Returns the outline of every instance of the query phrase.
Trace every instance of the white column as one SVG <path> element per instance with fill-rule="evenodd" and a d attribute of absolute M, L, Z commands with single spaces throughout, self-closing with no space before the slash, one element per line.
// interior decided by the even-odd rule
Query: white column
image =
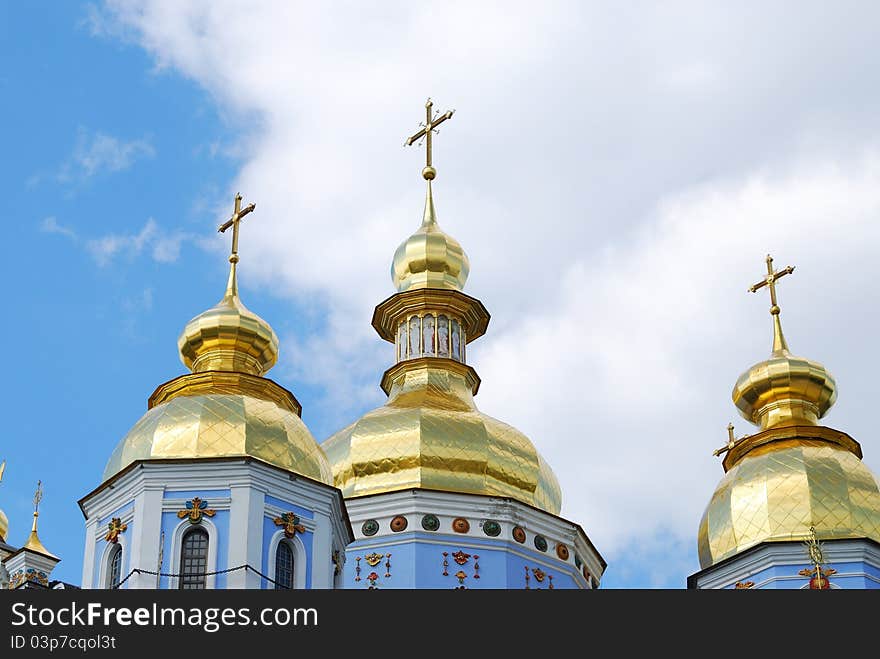
<path fill-rule="evenodd" d="M 134 532 L 130 539 L 130 556 L 129 569 L 137 568 L 142 570 L 157 571 L 161 533 L 161 521 L 164 486 L 149 486 L 135 497 L 133 517 Z M 133 589 L 157 589 L 157 577 L 151 574 L 137 573 L 130 578 L 126 585 Z M 167 556 L 162 563 L 168 564 Z M 163 566 L 163 571 L 167 571 Z"/>
<path fill-rule="evenodd" d="M 90 589 L 94 588 L 94 571 L 96 542 L 95 538 L 97 527 L 97 517 L 94 517 L 86 521 L 86 533 L 81 586 L 84 589 Z"/>
<path fill-rule="evenodd" d="M 312 574 L 311 585 L 312 589 L 333 589 L 332 539 L 332 527 L 329 517 L 325 514 L 315 512 L 315 526 L 312 543 Z"/>
<path fill-rule="evenodd" d="M 255 570 L 262 571 L 262 525 L 265 502 L 263 493 L 255 490 L 250 485 L 231 487 L 229 555 L 229 568 L 247 564 Z M 227 574 L 227 589 L 260 589 L 262 580 L 253 570 L 238 570 Z"/>

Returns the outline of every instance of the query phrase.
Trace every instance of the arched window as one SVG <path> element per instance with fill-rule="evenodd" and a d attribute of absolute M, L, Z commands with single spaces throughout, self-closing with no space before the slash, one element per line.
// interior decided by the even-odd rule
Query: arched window
<path fill-rule="evenodd" d="M 179 587 L 181 589 L 205 589 L 206 579 L 208 548 L 209 539 L 206 530 L 195 528 L 186 532 L 182 541 Z"/>
<path fill-rule="evenodd" d="M 122 547 L 118 544 L 112 549 L 108 558 L 107 571 L 107 589 L 114 589 L 119 583 L 121 578 L 122 560 Z"/>
<path fill-rule="evenodd" d="M 293 589 L 294 577 L 294 567 L 293 552 L 289 543 L 282 540 L 278 545 L 276 552 L 275 579 L 275 589 L 286 590 Z"/>

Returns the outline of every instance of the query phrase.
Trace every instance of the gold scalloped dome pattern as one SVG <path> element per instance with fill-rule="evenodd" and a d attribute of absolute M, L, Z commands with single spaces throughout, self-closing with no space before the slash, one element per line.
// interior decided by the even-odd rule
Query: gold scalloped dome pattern
<path fill-rule="evenodd" d="M 810 526 L 814 526 L 819 538 L 870 538 L 880 543 L 880 489 L 871 471 L 859 458 L 847 449 L 822 440 L 800 438 L 773 442 L 752 449 L 721 479 L 703 515 L 698 531 L 698 548 L 701 567 L 705 568 L 762 542 L 808 540 Z"/>
<path fill-rule="evenodd" d="M 183 363 L 195 373 L 211 370 L 233 371 L 261 375 L 269 370 L 276 363 L 279 347 L 279 341 L 274 331 L 268 323 L 246 308 L 239 298 L 236 277 L 236 264 L 232 263 L 227 288 L 223 298 L 217 305 L 198 315 L 188 322 L 178 340 L 178 346 Z"/>
<path fill-rule="evenodd" d="M 442 231 L 438 225 L 433 201 L 430 181 L 427 181 L 427 192 L 423 222 L 419 229 L 401 244 L 395 252 L 391 268 L 392 281 L 398 292 L 419 288 L 431 288 L 463 291 L 469 272 L 469 259 L 461 246 L 454 238 Z"/>
<path fill-rule="evenodd" d="M 104 480 L 108 479 L 136 460 L 249 456 L 328 484 L 332 484 L 332 476 L 326 456 L 298 415 L 275 401 L 241 393 L 188 395 L 184 393 L 150 409 L 132 428 L 116 447 L 104 470 Z"/>
<path fill-rule="evenodd" d="M 742 416 L 762 429 L 794 424 L 816 424 L 836 401 L 837 394 L 835 380 L 822 364 L 802 357 L 794 356 L 785 348 L 773 352 L 770 359 L 757 363 L 741 375 L 734 386 L 732 395 L 734 403 Z"/>
<path fill-rule="evenodd" d="M 9 524 L 8 519 L 4 511 L 0 508 L 0 541 L 6 542 L 8 536 Z"/>
<path fill-rule="evenodd" d="M 480 412 L 475 406 L 467 366 L 447 363 L 436 365 L 432 359 L 416 360 L 394 380 L 386 404 L 365 414 L 357 421 L 325 440 L 322 445 L 330 462 L 336 486 L 348 497 L 419 488 L 510 497 L 554 514 L 561 510 L 561 492 L 557 478 L 527 436 L 511 426 Z"/>

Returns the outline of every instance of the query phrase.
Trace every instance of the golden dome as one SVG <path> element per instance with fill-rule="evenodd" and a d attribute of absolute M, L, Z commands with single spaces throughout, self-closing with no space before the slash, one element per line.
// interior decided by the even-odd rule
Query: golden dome
<path fill-rule="evenodd" d="M 327 484 L 332 484 L 332 475 L 325 455 L 299 416 L 302 409 L 293 394 L 269 379 L 262 377 L 277 361 L 278 339 L 271 327 L 240 302 L 236 279 L 238 224 L 242 217 L 254 209 L 254 204 L 241 209 L 241 195 L 236 195 L 234 215 L 219 230 L 233 227 L 233 243 L 229 279 L 223 299 L 214 307 L 192 319 L 186 326 L 178 341 L 182 361 L 194 372 L 160 385 L 149 399 L 147 412 L 118 444 L 105 467 L 104 480 L 108 479 L 138 460 L 161 459 L 188 459 L 249 456 Z"/>
<path fill-rule="evenodd" d="M 763 430 L 779 426 L 790 425 L 816 424 L 834 403 L 837 396 L 835 379 L 820 363 L 801 357 L 793 356 L 789 351 L 782 332 L 778 314 L 774 318 L 774 349 L 770 359 L 757 363 L 740 376 L 733 389 L 733 400 L 742 416 Z"/>
<path fill-rule="evenodd" d="M 400 363 L 389 371 L 391 383 L 388 402 L 327 439 L 322 445 L 330 461 L 335 483 L 347 497 L 418 488 L 509 497 L 555 514 L 561 510 L 561 491 L 555 475 L 527 437 L 516 429 L 477 410 L 472 398 L 479 381 L 471 367 L 448 359 L 422 358 Z"/>
<path fill-rule="evenodd" d="M 4 511 L 0 508 L 0 541 L 6 542 L 8 535 L 9 526 L 8 519 Z"/>
<path fill-rule="evenodd" d="M 844 435 L 823 427 L 801 427 L 797 437 L 766 443 L 751 449 L 721 479 L 704 513 L 699 527 L 698 546 L 701 567 L 705 568 L 762 542 L 808 540 L 810 526 L 814 526 L 819 539 L 846 538 L 870 538 L 880 543 L 880 492 L 877 481 L 849 443 L 830 441 L 832 434 Z M 807 436 L 806 430 L 813 430 L 814 437 Z"/>
<path fill-rule="evenodd" d="M 292 395 L 271 380 L 246 374 L 214 372 L 183 376 L 161 386 L 151 398 L 151 409 L 139 420 L 119 443 L 107 463 L 103 478 L 108 479 L 136 460 L 249 456 L 328 484 L 332 484 L 332 476 L 326 456 L 298 415 L 299 407 Z"/>
<path fill-rule="evenodd" d="M 774 282 L 795 270 L 792 266 L 775 272 L 768 254 L 766 279 L 748 289 L 753 292 L 766 285 L 770 291 L 773 323 L 773 347 L 770 359 L 755 364 L 738 378 L 731 396 L 741 415 L 761 429 L 757 433 L 736 440 L 729 425 L 730 442 L 715 454 L 727 452 L 722 465 L 726 471 L 704 512 L 699 528 L 698 549 L 702 569 L 760 543 L 778 541 L 809 540 L 812 526 L 819 538 L 869 538 L 880 542 L 880 488 L 869 468 L 862 463 L 860 445 L 845 433 L 817 424 L 836 400 L 836 383 L 822 364 L 790 354 L 781 326 Z"/>
<path fill-rule="evenodd" d="M 233 371 L 261 375 L 269 370 L 277 360 L 279 345 L 278 338 L 269 324 L 245 307 L 239 298 L 236 277 L 236 259 L 231 265 L 227 288 L 223 298 L 217 305 L 195 317 L 187 323 L 178 340 L 181 361 L 195 373 L 212 370 Z"/>
<path fill-rule="evenodd" d="M 395 252 L 391 268 L 392 281 L 399 292 L 419 288 L 430 288 L 462 291 L 469 272 L 469 261 L 459 242 L 441 230 L 438 224 L 432 196 L 431 181 L 428 179 L 426 200 L 423 221 L 419 229 L 399 246 Z"/>

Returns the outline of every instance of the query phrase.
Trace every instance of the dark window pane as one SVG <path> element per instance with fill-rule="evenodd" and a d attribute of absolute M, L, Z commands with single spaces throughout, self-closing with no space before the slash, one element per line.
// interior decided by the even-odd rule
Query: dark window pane
<path fill-rule="evenodd" d="M 206 585 L 208 538 L 207 532 L 202 529 L 191 529 L 184 534 L 181 553 L 181 573 L 179 589 L 205 589 Z"/>
<path fill-rule="evenodd" d="M 288 542 L 283 541 L 279 543 L 276 554 L 275 585 L 275 589 L 293 589 L 293 554 Z"/>

